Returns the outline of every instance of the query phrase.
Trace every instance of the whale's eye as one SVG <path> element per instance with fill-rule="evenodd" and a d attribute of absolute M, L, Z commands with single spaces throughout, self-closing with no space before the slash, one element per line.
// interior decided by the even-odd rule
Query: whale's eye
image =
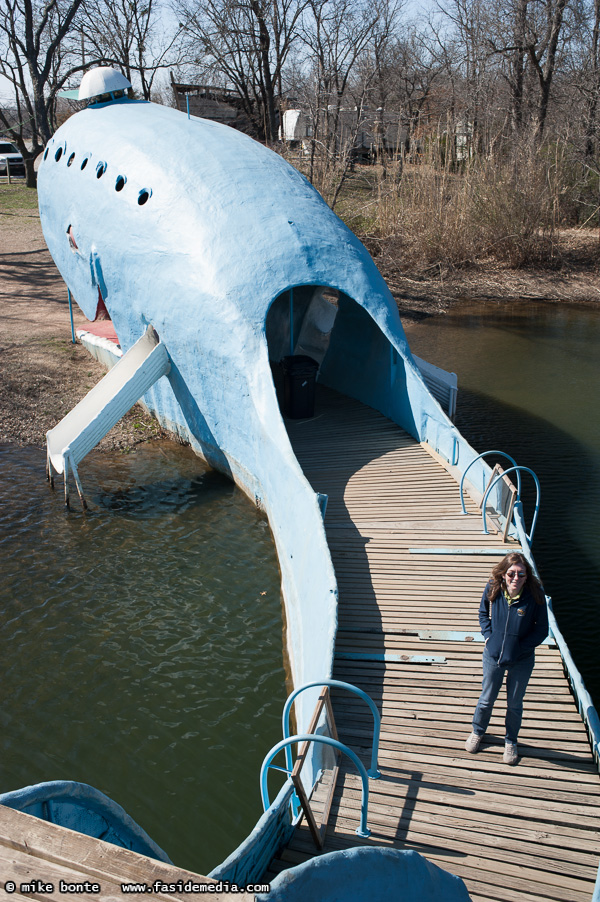
<path fill-rule="evenodd" d="M 126 182 L 126 178 L 121 175 L 119 175 L 116 180 L 115 187 L 115 191 L 120 192 L 124 187 Z"/>
<path fill-rule="evenodd" d="M 144 205 L 148 200 L 151 195 L 151 191 L 147 189 L 143 189 L 140 193 L 138 197 L 138 205 Z"/>

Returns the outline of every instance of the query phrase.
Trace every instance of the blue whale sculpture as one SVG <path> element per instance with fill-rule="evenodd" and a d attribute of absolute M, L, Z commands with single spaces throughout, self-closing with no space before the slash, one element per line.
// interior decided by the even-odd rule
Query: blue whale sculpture
<path fill-rule="evenodd" d="M 39 205 L 45 239 L 64 280 L 89 320 L 106 307 L 125 352 L 153 326 L 168 355 L 170 368 L 143 397 L 162 424 L 186 440 L 215 467 L 227 472 L 268 515 L 279 557 L 287 620 L 288 653 L 295 685 L 330 677 L 336 626 L 337 588 L 317 496 L 306 480 L 292 450 L 275 392 L 271 364 L 292 353 L 309 353 L 320 363 L 319 380 L 382 411 L 419 439 L 434 437 L 434 446 L 449 458 L 460 436 L 429 393 L 410 354 L 394 299 L 364 246 L 331 210 L 307 180 L 280 156 L 234 129 L 168 108 L 124 98 L 94 104 L 69 118 L 48 143 L 38 174 Z M 298 727 L 305 730 L 318 690 L 303 697 L 298 710 Z"/>

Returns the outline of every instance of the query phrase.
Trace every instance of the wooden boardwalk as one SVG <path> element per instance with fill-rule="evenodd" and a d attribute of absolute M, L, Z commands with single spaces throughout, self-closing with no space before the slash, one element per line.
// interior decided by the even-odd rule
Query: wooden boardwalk
<path fill-rule="evenodd" d="M 526 698 L 518 766 L 508 767 L 502 762 L 505 700 L 502 692 L 481 752 L 472 756 L 463 749 L 480 688 L 482 643 L 466 637 L 479 632 L 477 612 L 482 590 L 503 546 L 498 535 L 483 535 L 479 508 L 468 500 L 469 517 L 461 514 L 458 484 L 434 456 L 379 413 L 327 390 L 320 390 L 315 419 L 288 423 L 289 434 L 299 460 L 314 489 L 330 496 L 325 523 L 340 590 L 339 618 L 334 675 L 369 692 L 382 713 L 379 781 L 370 780 L 369 840 L 361 840 L 355 832 L 359 820 L 360 779 L 345 761 L 332 809 L 325 852 L 365 843 L 413 849 L 464 879 L 473 901 L 526 902 L 553 900 L 588 902 L 592 897 L 600 853 L 600 782 L 584 727 L 577 713 L 556 647 L 541 646 Z M 373 718 L 359 699 L 341 693 L 333 698 L 340 739 L 368 760 Z M 301 824 L 280 859 L 273 862 L 267 877 L 316 854 L 306 826 Z M 433 658 L 432 664 L 403 661 L 402 656 Z"/>

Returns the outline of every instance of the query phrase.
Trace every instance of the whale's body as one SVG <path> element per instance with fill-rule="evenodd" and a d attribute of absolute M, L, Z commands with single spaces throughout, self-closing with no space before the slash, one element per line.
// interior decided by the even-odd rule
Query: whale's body
<path fill-rule="evenodd" d="M 162 423 L 185 439 L 214 466 L 226 472 L 266 511 L 277 548 L 285 603 L 287 647 L 294 687 L 331 678 L 337 618 L 337 587 L 317 495 L 303 474 L 290 444 L 273 382 L 272 364 L 288 354 L 311 353 L 320 362 L 319 381 L 382 412 L 432 449 L 456 477 L 470 470 L 470 482 L 483 493 L 491 472 L 460 435 L 426 387 L 408 348 L 395 302 L 366 249 L 327 206 L 306 179 L 279 156 L 233 129 L 148 103 L 123 100 L 94 105 L 70 118 L 50 140 L 37 176 L 40 211 L 46 242 L 70 291 L 89 320 L 106 307 L 130 362 L 145 341 L 168 360 L 144 399 Z M 260 874 L 288 833 L 290 780 L 249 837 L 212 875 L 241 883 Z M 313 688 L 296 698 L 297 733 L 306 733 L 319 689 Z M 313 742 L 302 774 L 309 789 L 323 766 L 321 744 Z M 527 536 L 521 523 L 518 537 L 526 549 Z"/>
<path fill-rule="evenodd" d="M 337 614 L 337 588 L 318 501 L 292 451 L 276 396 L 270 362 L 300 349 L 295 340 L 308 336 L 320 349 L 319 380 L 382 411 L 420 440 L 433 437 L 434 447 L 450 458 L 460 437 L 426 388 L 410 354 L 394 300 L 366 249 L 324 202 L 308 181 L 282 158 L 234 129 L 150 103 L 125 100 L 91 106 L 68 119 L 48 143 L 38 175 L 40 213 L 46 242 L 74 298 L 89 319 L 95 319 L 100 304 L 107 308 L 125 352 L 153 325 L 170 358 L 170 369 L 143 398 L 161 422 L 184 438 L 213 465 L 226 472 L 267 512 L 278 551 L 286 609 L 289 659 L 295 685 L 331 676 Z M 317 690 L 299 698 L 298 726 L 306 728 Z M 328 317 L 324 288 L 338 301 Z"/>

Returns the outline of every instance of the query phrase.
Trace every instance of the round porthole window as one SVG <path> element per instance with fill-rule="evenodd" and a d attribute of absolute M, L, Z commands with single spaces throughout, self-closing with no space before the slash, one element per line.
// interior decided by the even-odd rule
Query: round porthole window
<path fill-rule="evenodd" d="M 142 189 L 139 194 L 138 199 L 138 205 L 144 205 L 148 201 L 150 197 L 152 192 L 147 189 Z"/>
<path fill-rule="evenodd" d="M 101 162 L 97 165 L 96 171 L 96 175 L 97 179 L 101 178 L 105 172 L 107 167 L 107 163 Z"/>
<path fill-rule="evenodd" d="M 82 162 L 81 165 L 81 170 L 84 170 L 87 165 L 89 158 L 90 157 L 85 157 Z"/>
<path fill-rule="evenodd" d="M 55 159 L 57 162 L 59 161 L 61 157 L 63 152 L 63 148 L 61 147 L 59 147 L 56 152 L 55 155 Z"/>
<path fill-rule="evenodd" d="M 73 151 L 69 157 L 68 162 L 67 160 L 67 165 L 69 168 L 72 164 L 75 158 L 75 154 Z"/>
<path fill-rule="evenodd" d="M 126 178 L 124 176 L 120 175 L 116 178 L 115 189 L 118 193 L 119 192 L 124 188 L 126 182 Z"/>

